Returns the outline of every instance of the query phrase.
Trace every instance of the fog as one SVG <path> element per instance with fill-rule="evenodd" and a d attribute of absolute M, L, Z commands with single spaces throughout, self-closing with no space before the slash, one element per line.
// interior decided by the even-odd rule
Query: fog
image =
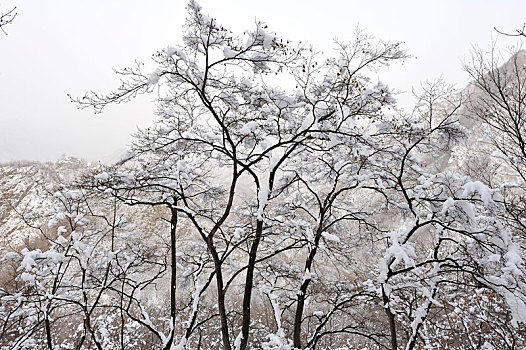
<path fill-rule="evenodd" d="M 153 95 L 139 98 L 125 105 L 112 106 L 99 116 L 88 110 L 78 110 L 66 95 L 81 96 L 88 90 L 106 92 L 118 86 L 119 81 L 111 69 L 134 64 L 134 60 L 147 62 L 153 51 L 181 42 L 181 33 L 186 13 L 185 1 L 154 0 L 150 1 L 111 1 L 94 0 L 87 2 L 60 0 L 40 1 L 0 1 L 0 13 L 16 5 L 18 14 L 13 23 L 4 29 L 9 35 L 0 34 L 0 161 L 24 159 L 46 161 L 55 160 L 63 154 L 104 161 L 114 158 L 131 139 L 130 135 L 139 127 L 147 126 L 153 118 Z M 317 48 L 328 51 L 334 46 L 333 39 L 351 40 L 356 26 L 384 40 L 402 40 L 413 58 L 378 74 L 382 81 L 403 93 L 399 96 L 401 106 L 410 109 L 411 104 L 410 93 L 412 87 L 421 81 L 441 76 L 448 82 L 462 88 L 469 81 L 461 66 L 473 46 L 488 48 L 495 40 L 506 58 L 506 48 L 520 43 L 519 39 L 498 35 L 493 27 L 512 32 L 526 21 L 526 2 L 522 1 L 368 1 L 280 1 L 200 0 L 204 10 L 234 31 L 252 28 L 256 20 L 264 21 L 281 37 L 310 42 Z"/>

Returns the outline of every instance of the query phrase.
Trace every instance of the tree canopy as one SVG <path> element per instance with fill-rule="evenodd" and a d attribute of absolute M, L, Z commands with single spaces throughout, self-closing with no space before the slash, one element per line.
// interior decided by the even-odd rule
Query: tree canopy
<path fill-rule="evenodd" d="M 11 268 L 14 285 L 0 288 L 1 343 L 6 349 L 63 346 L 74 348 L 246 349 L 421 348 L 517 348 L 525 344 L 526 300 L 525 268 L 515 227 L 509 225 L 505 186 L 495 186 L 445 168 L 442 157 L 468 136 L 469 131 L 456 119 L 466 97 L 452 98 L 449 89 L 436 82 L 423 87 L 417 107 L 411 115 L 397 109 L 395 97 L 388 86 L 371 78 L 377 69 L 407 57 L 400 43 L 384 42 L 358 31 L 351 43 L 340 42 L 333 53 L 323 55 L 307 44 L 295 44 L 276 35 L 262 22 L 238 36 L 206 14 L 194 0 L 190 0 L 181 46 L 168 47 L 153 54 L 156 70 L 144 73 L 142 64 L 116 71 L 123 83 L 108 95 L 93 92 L 72 100 L 81 108 L 93 108 L 99 114 L 109 105 L 129 101 L 139 94 L 156 93 L 156 122 L 149 128 L 140 130 L 119 163 L 85 176 L 73 184 L 47 187 L 53 206 L 40 216 L 21 212 L 26 222 L 45 238 L 43 247 L 10 253 L 0 261 Z"/>

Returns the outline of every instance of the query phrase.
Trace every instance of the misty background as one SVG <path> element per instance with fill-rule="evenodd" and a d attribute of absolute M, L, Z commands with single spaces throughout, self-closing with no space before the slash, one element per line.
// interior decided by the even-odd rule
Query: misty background
<path fill-rule="evenodd" d="M 0 34 L 0 161 L 21 160 L 53 161 L 65 154 L 92 160 L 109 161 L 117 157 L 138 127 L 148 126 L 153 118 L 153 95 L 141 96 L 130 103 L 111 107 L 102 114 L 94 115 L 92 110 L 78 110 L 66 95 L 81 96 L 87 91 L 108 92 L 118 86 L 119 80 L 111 69 L 133 65 L 135 60 L 147 62 L 152 53 L 167 46 L 181 43 L 181 30 L 186 14 L 186 1 L 176 0 L 127 1 L 121 0 L 93 0 L 88 2 L 60 0 L 41 1 L 35 0 L 15 1 L 0 1 L 0 12 L 4 12 L 16 5 L 18 14 L 13 23 L 5 28 L 8 35 Z M 526 12 L 526 1 L 452 1 L 311 1 L 282 1 L 198 0 L 203 9 L 222 24 L 236 32 L 252 29 L 256 20 L 263 21 L 280 37 L 297 41 L 309 41 L 316 49 L 328 51 L 333 47 L 334 38 L 344 41 L 352 40 L 356 26 L 377 37 L 387 41 L 402 40 L 413 58 L 378 74 L 383 82 L 400 91 L 399 106 L 411 110 L 411 88 L 421 81 L 442 77 L 447 82 L 461 88 L 468 84 L 468 77 L 461 65 L 467 61 L 472 47 L 488 48 L 494 43 L 502 49 L 503 61 L 508 58 L 506 48 L 520 45 L 520 39 L 498 35 L 494 28 L 510 33 L 523 26 Z"/>

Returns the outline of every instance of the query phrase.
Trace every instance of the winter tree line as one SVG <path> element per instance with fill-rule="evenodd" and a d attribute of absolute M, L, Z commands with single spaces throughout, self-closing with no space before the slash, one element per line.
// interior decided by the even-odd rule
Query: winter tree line
<path fill-rule="evenodd" d="M 157 70 L 145 73 L 141 64 L 117 71 L 123 83 L 110 94 L 89 93 L 72 101 L 80 107 L 102 112 L 107 105 L 128 102 L 139 94 L 156 93 L 156 124 L 139 131 L 119 163 L 80 176 L 76 182 L 44 185 L 49 207 L 28 206 L 20 215 L 40 243 L 5 254 L 0 261 L 0 349 L 407 349 L 523 349 L 526 345 L 525 213 L 526 157 L 526 69 L 519 53 L 504 68 L 482 52 L 476 52 L 466 68 L 473 79 L 471 94 L 454 94 L 440 82 L 425 84 L 413 113 L 401 112 L 389 87 L 370 78 L 372 72 L 408 57 L 400 43 L 382 42 L 359 31 L 350 43 L 340 43 L 332 55 L 321 54 L 307 44 L 295 44 L 276 36 L 262 23 L 238 36 L 207 15 L 195 1 L 189 1 L 182 46 L 164 48 L 153 55 Z M 481 144 L 487 158 L 472 172 L 468 166 L 448 169 L 442 164 L 455 146 L 469 141 L 470 131 L 457 120 L 468 116 L 481 126 Z"/>

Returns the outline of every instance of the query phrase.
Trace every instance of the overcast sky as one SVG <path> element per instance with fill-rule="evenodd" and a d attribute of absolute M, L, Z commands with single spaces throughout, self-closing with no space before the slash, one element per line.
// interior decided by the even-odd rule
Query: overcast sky
<path fill-rule="evenodd" d="M 13 24 L 5 28 L 7 36 L 0 33 L 0 161 L 21 159 L 40 160 L 55 160 L 64 153 L 92 160 L 105 159 L 120 152 L 138 126 L 148 126 L 152 119 L 153 96 L 145 96 L 125 105 L 110 106 L 103 115 L 93 115 L 92 111 L 78 110 L 69 101 L 67 94 L 79 96 L 88 90 L 103 92 L 113 89 L 119 82 L 111 69 L 133 64 L 134 60 L 147 61 L 154 51 L 181 42 L 181 29 L 186 13 L 186 0 L 92 0 L 88 1 L 72 0 L 0 0 L 0 13 L 16 5 L 18 14 Z M 462 61 L 467 59 L 473 46 L 488 48 L 495 39 L 502 50 L 521 43 L 517 39 L 498 35 L 492 28 L 512 32 L 526 21 L 526 0 L 393 1 L 355 0 L 268 0 L 264 1 L 234 0 L 200 0 L 204 10 L 224 25 L 237 32 L 253 28 L 256 19 L 267 23 L 280 37 L 310 42 L 320 50 L 330 51 L 334 38 L 344 41 L 352 39 L 354 28 L 358 25 L 369 33 L 384 40 L 403 41 L 413 58 L 402 65 L 397 65 L 382 73 L 381 81 L 401 91 L 409 91 L 423 81 L 441 76 L 448 82 L 460 88 L 467 84 L 468 78 L 462 68 Z M 408 95 L 401 95 L 400 100 L 403 106 L 410 106 Z"/>

